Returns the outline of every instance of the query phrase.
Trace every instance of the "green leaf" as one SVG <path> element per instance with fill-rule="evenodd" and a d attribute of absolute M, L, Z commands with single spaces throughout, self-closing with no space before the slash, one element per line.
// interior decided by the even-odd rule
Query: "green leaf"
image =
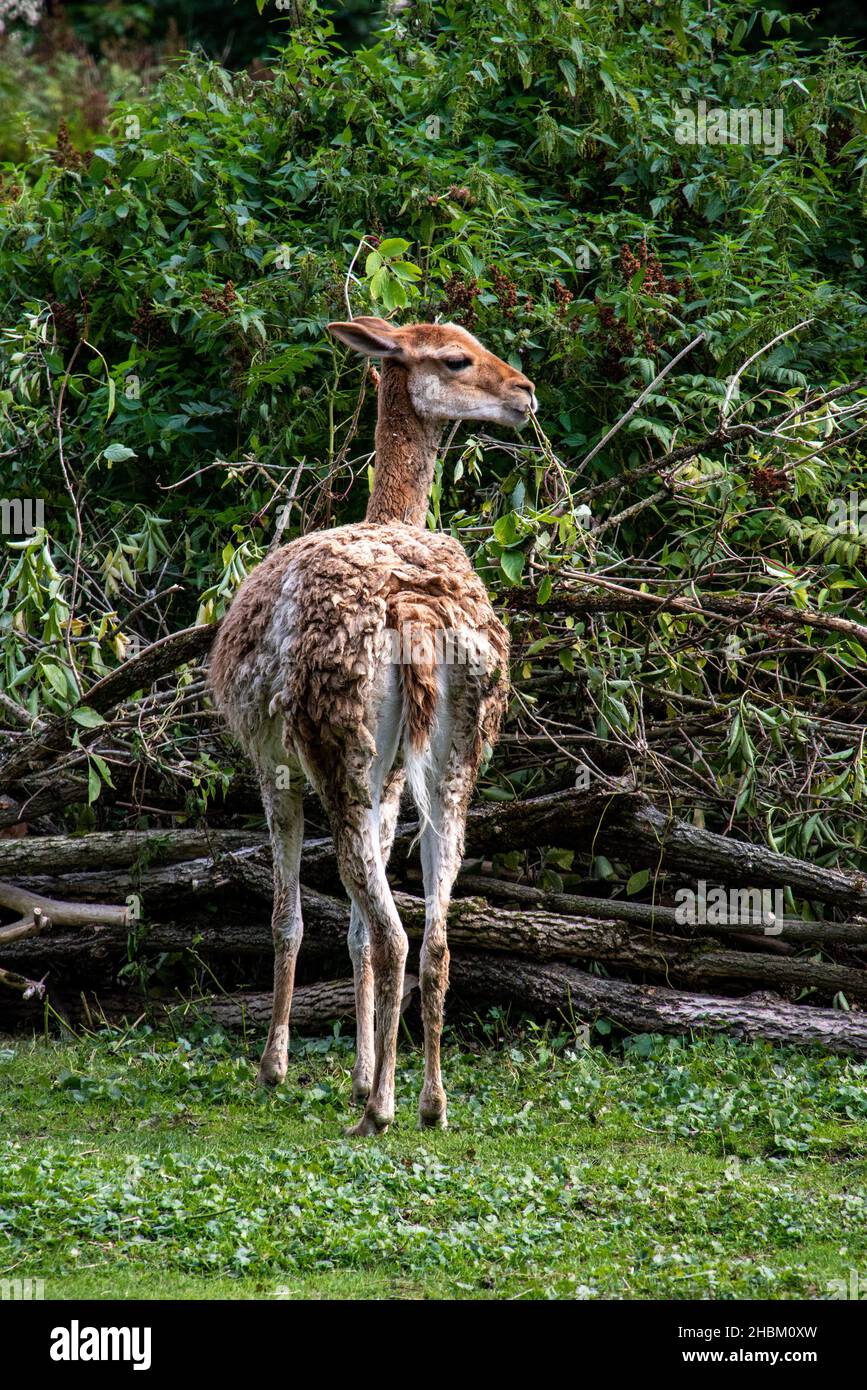
<path fill-rule="evenodd" d="M 813 211 L 805 201 L 797 195 L 790 193 L 788 196 L 790 202 L 794 204 L 797 208 L 805 214 L 814 225 L 820 226 L 818 219 Z"/>
<path fill-rule="evenodd" d="M 102 716 L 96 711 L 88 707 L 84 706 L 73 711 L 72 716 L 75 721 L 83 727 L 90 729 L 100 727 L 106 722 Z"/>
<path fill-rule="evenodd" d="M 102 757 L 95 753 L 91 752 L 90 757 L 93 763 L 95 763 L 103 782 L 114 789 L 114 783 L 113 783 L 108 765 Z"/>
<path fill-rule="evenodd" d="M 502 554 L 500 561 L 502 569 L 512 584 L 519 585 L 525 564 L 525 554 L 520 551 L 507 551 Z"/>
<path fill-rule="evenodd" d="M 374 301 L 378 301 L 384 297 L 389 279 L 386 269 L 381 267 L 371 276 L 369 285 L 371 297 Z"/>
<path fill-rule="evenodd" d="M 389 238 L 380 242 L 378 249 L 381 258 L 385 258 L 402 257 L 412 243 L 401 238 Z"/>
<path fill-rule="evenodd" d="M 68 693 L 68 688 L 66 676 L 64 670 L 59 666 L 50 662 L 45 662 L 42 667 L 43 674 L 57 694 L 65 698 Z"/>
<path fill-rule="evenodd" d="M 118 462 L 123 462 L 137 457 L 135 451 L 119 443 L 112 443 L 102 451 L 101 457 L 105 459 L 111 464 Z"/>
<path fill-rule="evenodd" d="M 651 877 L 651 871 L 646 868 L 632 874 L 627 883 L 626 890 L 628 895 L 632 895 L 639 892 L 644 889 Z"/>
<path fill-rule="evenodd" d="M 574 97 L 576 93 L 576 69 L 574 63 L 567 59 L 560 59 L 558 65 L 566 81 L 568 91 L 570 96 Z"/>
<path fill-rule="evenodd" d="M 508 546 L 516 542 L 519 538 L 519 533 L 514 512 L 509 512 L 498 518 L 493 527 L 493 533 L 496 540 L 503 546 Z"/>
<path fill-rule="evenodd" d="M 99 797 L 102 789 L 103 784 L 97 768 L 93 762 L 90 762 L 88 770 L 88 805 L 92 805 Z"/>

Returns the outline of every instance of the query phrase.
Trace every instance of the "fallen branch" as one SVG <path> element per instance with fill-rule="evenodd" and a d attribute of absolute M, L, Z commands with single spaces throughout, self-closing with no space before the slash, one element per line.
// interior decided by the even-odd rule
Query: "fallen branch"
<path fill-rule="evenodd" d="M 178 1019 L 179 1015 L 206 1016 L 227 1029 L 261 1032 L 267 1030 L 271 1013 L 271 994 L 263 992 L 227 994 L 161 1002 L 114 990 L 77 994 L 51 1000 L 60 1019 L 93 1028 L 144 1016 L 158 1020 Z M 340 979 L 299 986 L 294 990 L 290 1028 L 294 1034 L 322 1032 L 336 1020 L 353 1020 L 355 1012 L 353 980 Z M 4 1024 L 16 1025 L 33 1021 L 32 1003 L 27 1009 L 12 998 L 0 1001 Z M 415 977 L 409 974 L 405 977 L 402 1012 L 408 1007 L 418 983 Z M 37 989 L 45 990 L 42 982 L 23 982 Z"/>
<path fill-rule="evenodd" d="M 70 871 L 130 866 L 138 863 L 172 863 L 208 855 L 217 858 L 227 851 L 265 843 L 268 837 L 253 831 L 206 829 L 162 829 L 146 831 L 96 832 L 78 836 L 33 836 L 20 840 L 0 840 L 0 875 L 18 878 L 26 875 L 53 874 L 65 878 Z"/>
<path fill-rule="evenodd" d="M 82 745 L 100 736 L 101 726 L 89 729 L 77 724 L 74 715 L 83 708 L 103 714 L 140 689 L 148 688 L 155 680 L 180 666 L 205 655 L 216 635 L 217 627 L 200 625 L 188 628 L 160 639 L 91 686 L 83 695 L 76 709 L 46 721 L 34 736 L 17 744 L 0 764 L 0 790 L 8 788 L 36 767 L 69 748 L 76 732 Z"/>
<path fill-rule="evenodd" d="M 534 907 L 561 914 L 628 921 L 644 927 L 684 933 L 694 929 L 678 920 L 675 908 L 622 900 L 542 891 L 533 887 L 490 876 L 464 872 L 458 880 L 458 891 L 478 895 L 490 900 Z M 867 922 L 843 923 L 783 918 L 771 940 L 789 943 L 836 943 L 854 946 L 867 945 Z M 735 923 L 701 924 L 701 933 L 711 936 L 742 936 L 750 932 L 749 926 Z M 757 924 L 760 933 L 763 925 Z"/>
<path fill-rule="evenodd" d="M 130 908 L 111 905 L 63 901 L 38 895 L 5 882 L 0 882 L 0 906 L 28 914 L 32 917 L 37 912 L 55 924 L 72 926 L 97 923 L 127 927 L 131 923 Z"/>
<path fill-rule="evenodd" d="M 291 1027 L 293 1032 L 320 1027 L 334 1020 L 355 1019 L 354 985 L 352 980 L 321 982 L 298 987 L 292 996 Z M 272 1008 L 272 997 L 270 993 L 243 993 L 212 997 L 196 1001 L 194 1007 L 228 1029 L 243 1028 L 266 1032 L 270 1024 Z M 405 977 L 400 1013 L 405 1012 L 418 985 L 418 978 L 408 973 Z"/>
<path fill-rule="evenodd" d="M 696 827 L 656 808 L 646 797 L 631 788 L 620 791 L 563 791 L 512 803 L 488 803 L 472 808 L 467 819 L 466 852 L 488 856 L 506 851 L 552 845 L 584 848 L 638 865 L 676 869 L 689 878 L 748 887 L 789 887 L 794 895 L 831 905 L 855 914 L 867 914 L 867 877 L 863 874 L 822 867 L 750 842 L 744 842 Z M 270 852 L 267 846 L 241 850 L 226 857 L 225 868 L 263 897 L 269 895 Z M 306 882 L 330 887 L 338 878 L 332 844 L 325 839 L 305 844 L 301 872 Z M 415 824 L 399 827 L 389 863 L 389 872 L 402 873 L 419 830 Z"/>
<path fill-rule="evenodd" d="M 649 593 L 614 583 L 595 575 L 571 571 L 558 582 L 556 598 L 549 598 L 544 605 L 539 602 L 537 590 L 514 590 L 510 596 L 511 605 L 522 608 L 543 608 L 545 612 L 564 611 L 572 615 L 663 612 L 702 618 L 735 618 L 758 624 L 772 623 L 787 627 L 811 627 L 820 631 L 829 631 L 852 637 L 862 643 L 867 642 L 867 624 L 806 608 L 800 609 L 779 604 L 776 600 L 759 593 L 746 597 L 702 593 L 699 599 Z M 566 586 L 572 582 L 597 591 L 574 594 Z"/>
<path fill-rule="evenodd" d="M 814 412 L 822 406 L 867 386 L 867 375 L 854 378 L 850 383 L 836 387 L 772 417 L 757 417 L 753 421 L 717 428 L 698 440 L 679 446 L 660 457 L 630 470 L 617 472 L 614 476 L 603 480 L 581 491 L 582 501 L 588 502 L 598 496 L 623 487 L 630 487 L 641 478 L 654 474 L 666 472 L 678 463 L 707 452 L 711 449 L 743 438 L 773 431 L 799 417 Z"/>
<path fill-rule="evenodd" d="M 0 945 L 6 945 L 42 934 L 50 929 L 52 924 L 51 919 L 47 916 L 37 907 L 31 915 L 23 917 L 18 921 L 0 928 Z"/>
<path fill-rule="evenodd" d="M 759 952 L 724 949 L 706 938 L 686 939 L 645 931 L 620 918 L 565 916 L 530 907 L 512 913 L 478 898 L 455 898 L 450 906 L 448 931 L 451 950 L 480 949 L 536 961 L 596 962 L 681 984 L 746 983 L 801 990 L 820 990 L 830 997 L 841 991 L 854 1000 L 867 999 L 867 971 L 851 966 Z M 178 953 L 194 947 L 197 955 L 270 958 L 272 947 L 270 930 L 264 910 L 261 916 L 230 921 L 224 916 L 212 923 L 200 917 L 142 924 L 139 944 L 145 951 Z M 98 961 L 126 955 L 126 932 L 95 924 L 85 932 L 52 935 L 50 953 L 37 942 L 7 948 L 7 956 L 21 966 L 47 960 L 71 970 L 77 965 L 91 970 Z M 347 903 L 304 887 L 301 898 L 305 930 L 304 954 L 344 955 L 349 912 Z M 424 900 L 399 891 L 394 897 L 403 924 L 411 941 L 421 941 L 425 923 Z"/>
<path fill-rule="evenodd" d="M 454 958 L 451 965 L 451 981 L 464 997 L 486 1000 L 511 1000 L 522 1007 L 555 1016 L 609 1019 L 630 1032 L 676 1034 L 699 1032 L 720 1032 L 744 1039 L 764 1039 L 773 1043 L 820 1047 L 831 1053 L 867 1057 L 867 1015 L 786 1003 L 762 996 L 726 999 L 597 977 L 567 965 L 543 965 L 475 953 Z"/>
<path fill-rule="evenodd" d="M 46 993 L 44 980 L 35 981 L 4 969 L 0 967 L 0 984 L 21 994 L 24 1001 L 29 1001 L 34 998 L 41 1000 Z"/>
<path fill-rule="evenodd" d="M 489 803 L 472 807 L 467 820 L 466 849 L 470 857 L 548 845 L 590 848 L 655 868 L 662 864 L 691 878 L 748 887 L 789 887 L 794 895 L 834 906 L 854 914 L 867 914 L 867 876 L 825 867 L 696 827 L 660 810 L 629 786 L 621 791 L 563 791 L 522 801 Z M 234 879 L 267 902 L 271 897 L 271 859 L 265 835 L 233 831 L 157 831 L 0 841 L 0 871 L 28 877 L 102 865 L 126 866 L 141 858 L 148 862 L 157 857 L 170 863 L 214 853 L 221 870 L 216 874 L 204 864 L 177 873 L 210 878 L 216 888 Z M 331 889 L 339 879 L 331 839 L 305 841 L 301 867 L 306 884 Z M 404 870 L 417 835 L 417 825 L 400 826 L 388 868 L 397 875 Z M 825 923 L 824 939 L 855 940 L 854 936 Z M 129 891 L 148 881 L 146 870 Z M 73 879 L 66 878 L 67 891 L 73 891 Z"/>

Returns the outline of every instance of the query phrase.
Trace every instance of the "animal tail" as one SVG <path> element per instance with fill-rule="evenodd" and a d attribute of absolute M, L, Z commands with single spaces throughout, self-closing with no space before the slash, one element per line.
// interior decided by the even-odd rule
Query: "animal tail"
<path fill-rule="evenodd" d="M 417 613 L 395 630 L 394 637 L 400 641 L 398 657 L 403 710 L 403 759 L 408 784 L 418 811 L 421 828 L 430 825 L 430 776 L 433 760 L 432 742 L 440 720 L 447 720 L 448 686 L 457 674 L 451 667 L 462 668 L 461 679 L 471 687 L 478 685 L 494 664 L 495 659 L 487 635 L 469 630 L 447 630 L 431 621 L 431 616 Z"/>
<path fill-rule="evenodd" d="M 438 705 L 441 697 L 444 672 L 438 659 L 439 651 L 438 632 L 430 620 L 430 615 L 416 609 L 408 608 L 401 612 L 394 633 L 402 702 L 402 741 L 403 761 L 408 785 L 418 812 L 421 829 L 430 825 L 429 773 L 431 764 L 431 741 L 436 726 Z"/>

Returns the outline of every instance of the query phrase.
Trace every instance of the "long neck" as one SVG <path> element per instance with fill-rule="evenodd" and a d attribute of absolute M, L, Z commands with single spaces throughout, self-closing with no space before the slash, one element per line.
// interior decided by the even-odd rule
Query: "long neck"
<path fill-rule="evenodd" d="M 442 431 L 442 423 L 420 419 L 409 396 L 406 369 L 387 360 L 382 363 L 378 400 L 378 415 L 375 438 L 376 450 L 374 487 L 367 508 L 366 519 L 371 522 L 399 521 L 424 528 L 437 453 Z"/>

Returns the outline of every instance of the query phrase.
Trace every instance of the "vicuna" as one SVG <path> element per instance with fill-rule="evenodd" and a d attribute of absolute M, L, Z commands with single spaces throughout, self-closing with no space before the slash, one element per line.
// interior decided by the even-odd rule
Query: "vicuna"
<path fill-rule="evenodd" d="M 497 738 L 508 695 L 508 636 L 459 542 L 425 527 L 439 438 L 447 420 L 465 419 L 521 426 L 536 407 L 533 382 L 490 353 L 463 328 L 445 323 L 394 327 L 378 317 L 328 325 L 331 334 L 363 355 L 381 359 L 374 484 L 365 521 L 302 537 L 269 555 L 242 585 L 218 634 L 209 671 L 216 702 L 256 768 L 269 825 L 274 871 L 273 935 L 275 950 L 273 1017 L 259 1072 L 261 1081 L 278 1084 L 286 1075 L 289 1019 L 296 961 L 302 935 L 299 878 L 303 831 L 302 793 L 305 775 L 317 792 L 330 820 L 340 875 L 351 901 L 349 935 L 356 994 L 357 1052 L 352 1099 L 365 1104 L 361 1120 L 349 1133 L 370 1135 L 384 1131 L 394 1118 L 394 1070 L 407 941 L 385 873 L 405 779 L 418 807 L 426 915 L 419 975 L 425 1043 L 425 1075 L 419 1108 L 421 1125 L 445 1127 L 447 1110 L 440 1069 L 440 1044 L 449 961 L 445 917 L 462 854 L 467 809 L 484 751 Z M 471 659 L 449 663 L 442 660 L 444 632 L 471 654 Z M 394 640 L 410 628 L 412 641 Z"/>

